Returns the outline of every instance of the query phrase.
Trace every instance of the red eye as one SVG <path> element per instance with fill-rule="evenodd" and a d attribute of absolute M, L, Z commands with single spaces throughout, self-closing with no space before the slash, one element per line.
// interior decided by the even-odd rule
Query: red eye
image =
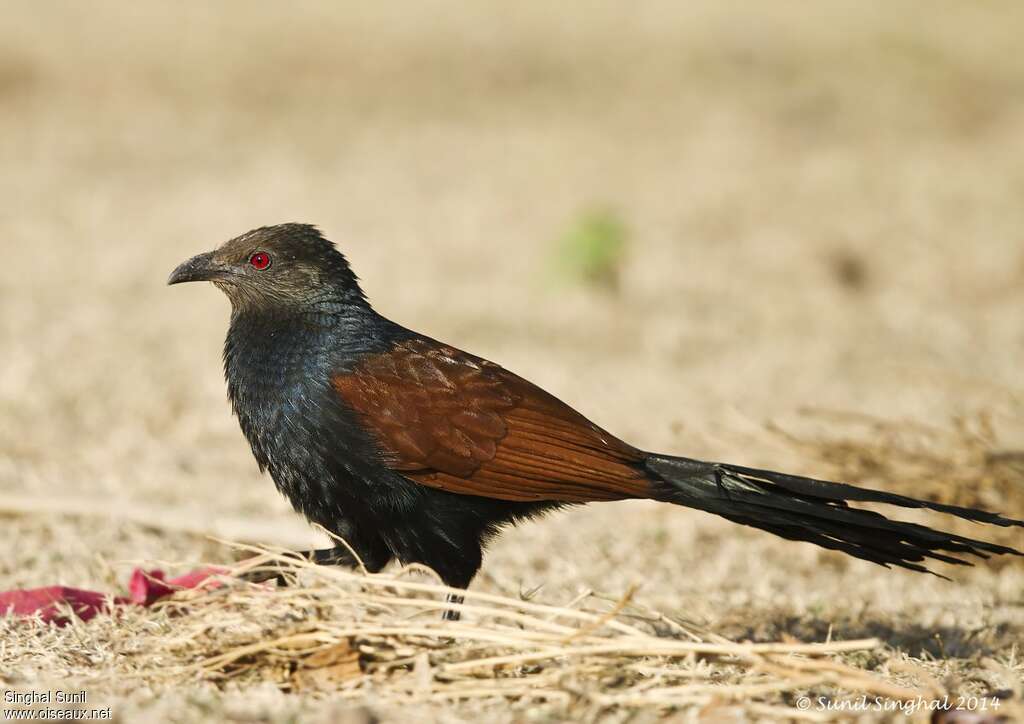
<path fill-rule="evenodd" d="M 271 264 L 271 260 L 269 255 L 263 252 L 257 252 L 250 257 L 249 263 L 258 270 L 266 270 Z"/>

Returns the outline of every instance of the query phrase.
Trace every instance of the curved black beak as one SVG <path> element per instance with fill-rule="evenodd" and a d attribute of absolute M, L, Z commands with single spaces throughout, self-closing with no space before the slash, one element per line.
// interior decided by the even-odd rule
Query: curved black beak
<path fill-rule="evenodd" d="M 200 254 L 184 262 L 173 271 L 168 280 L 169 285 L 187 282 L 202 281 L 212 281 L 223 276 L 226 270 L 223 266 L 216 262 L 213 256 L 213 251 L 208 253 Z"/>

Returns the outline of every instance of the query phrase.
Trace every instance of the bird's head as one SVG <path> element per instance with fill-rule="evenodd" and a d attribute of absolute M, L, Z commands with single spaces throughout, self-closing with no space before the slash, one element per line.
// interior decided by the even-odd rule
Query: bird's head
<path fill-rule="evenodd" d="M 349 304 L 366 305 L 365 298 L 345 257 L 312 225 L 290 223 L 255 229 L 228 241 L 216 250 L 198 255 L 181 264 L 170 276 L 168 284 L 208 280 L 225 292 L 236 310 L 315 311 L 326 305 Z"/>

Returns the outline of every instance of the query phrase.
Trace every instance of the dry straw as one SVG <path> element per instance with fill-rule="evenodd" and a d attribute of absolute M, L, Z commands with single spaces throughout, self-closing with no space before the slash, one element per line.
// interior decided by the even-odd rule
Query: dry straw
<path fill-rule="evenodd" d="M 39 660 L 48 671 L 61 669 L 82 686 L 108 687 L 115 679 L 126 689 L 142 685 L 155 692 L 179 692 L 189 685 L 247 692 L 269 684 L 286 693 L 359 702 L 442 706 L 447 703 L 539 705 L 556 715 L 590 718 L 596 713 L 636 709 L 738 712 L 747 718 L 829 720 L 837 713 L 799 707 L 802 695 L 852 701 L 865 696 L 892 701 L 934 700 L 947 691 L 921 667 L 903 666 L 875 639 L 806 643 L 792 640 L 761 643 L 729 641 L 696 624 L 667 617 L 640 605 L 633 589 L 614 602 L 587 593 L 562 606 L 473 591 L 466 592 L 460 622 L 442 621 L 448 587 L 431 582 L 422 568 L 410 567 L 385 576 L 313 565 L 283 550 L 234 544 L 249 557 L 209 589 L 182 591 L 149 609 L 131 608 L 62 630 L 31 622 L 2 621 L 4 653 L 13 661 Z M 249 580 L 280 573 L 292 584 L 281 588 Z M 865 669 L 879 664 L 880 673 Z"/>
<path fill-rule="evenodd" d="M 879 640 L 751 643 L 731 642 L 698 627 L 676 621 L 635 604 L 631 590 L 608 611 L 591 608 L 600 602 L 588 595 L 562 607 L 469 591 L 458 622 L 443 621 L 444 599 L 451 588 L 416 579 L 417 569 L 405 569 L 394 575 L 375 575 L 313 565 L 278 550 L 243 547 L 255 554 L 224 579 L 225 586 L 204 592 L 183 592 L 160 607 L 168 614 L 189 614 L 177 622 L 190 630 L 187 639 L 169 638 L 162 642 L 161 662 L 178 660 L 176 665 L 140 669 L 136 674 L 147 679 L 236 681 L 271 680 L 285 690 L 330 690 L 345 698 L 360 699 L 373 694 L 412 700 L 462 700 L 501 697 L 561 701 L 582 697 L 599 706 L 703 707 L 737 702 L 774 715 L 813 720 L 819 715 L 789 706 L 799 691 L 878 695 L 896 700 L 935 697 L 936 689 L 896 685 L 838 659 L 840 655 L 880 649 Z M 239 615 L 263 617 L 272 635 L 226 636 L 217 629 Z M 237 578 L 284 570 L 294 585 L 274 591 L 261 584 L 240 583 Z"/>

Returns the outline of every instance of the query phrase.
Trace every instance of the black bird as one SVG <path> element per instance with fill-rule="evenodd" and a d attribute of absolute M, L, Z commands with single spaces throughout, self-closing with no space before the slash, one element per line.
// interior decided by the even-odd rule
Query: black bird
<path fill-rule="evenodd" d="M 312 561 L 381 570 L 391 559 L 430 566 L 449 587 L 466 588 L 481 566 L 483 546 L 504 526 L 560 507 L 597 501 L 651 499 L 703 510 L 793 540 L 805 541 L 883 565 L 927 572 L 926 559 L 968 565 L 961 555 L 1022 554 L 1014 549 L 884 517 L 878 512 L 848 506 L 851 501 L 936 510 L 969 520 L 1003 526 L 1024 526 L 1024 522 L 992 513 L 771 471 L 642 451 L 616 438 L 544 390 L 495 364 L 398 325 L 373 311 L 345 257 L 311 225 L 286 224 L 253 230 L 180 265 L 168 282 L 211 281 L 228 295 L 233 308 L 223 356 L 229 397 L 258 463 L 298 512 L 348 542 L 358 559 L 344 546 L 306 553 Z"/>

